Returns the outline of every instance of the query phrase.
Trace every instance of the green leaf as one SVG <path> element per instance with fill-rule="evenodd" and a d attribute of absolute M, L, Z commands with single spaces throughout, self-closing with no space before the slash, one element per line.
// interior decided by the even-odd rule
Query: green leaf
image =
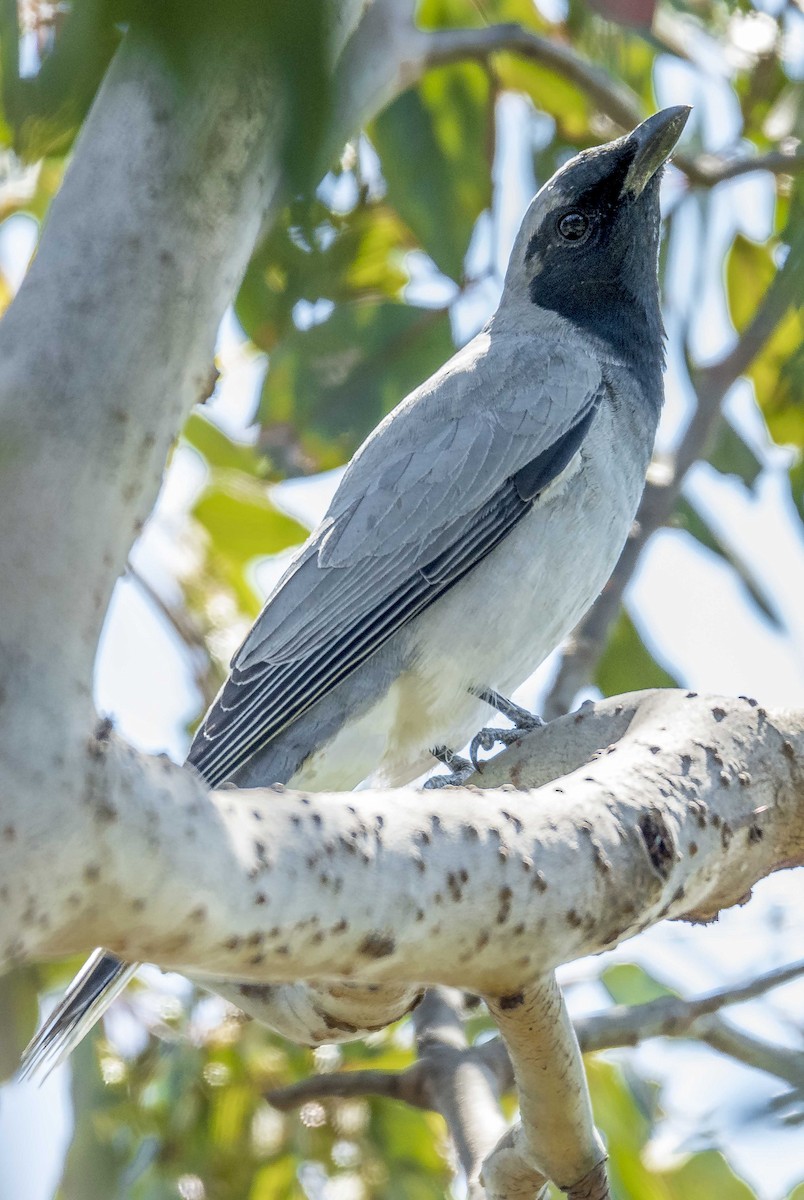
<path fill-rule="evenodd" d="M 71 1087 L 76 1124 L 56 1200 L 106 1200 L 128 1194 L 122 1179 L 130 1157 L 128 1137 L 117 1138 L 115 1114 L 120 1102 L 120 1089 L 106 1087 L 98 1069 L 96 1045 L 99 1035 L 96 1031 L 78 1045 L 71 1057 L 72 1082 Z"/>
<path fill-rule="evenodd" d="M 272 354 L 259 408 L 262 423 L 289 427 L 310 461 L 318 469 L 327 469 L 345 461 L 385 414 L 452 355 L 453 346 L 447 313 L 388 302 L 338 306 L 326 322 L 288 336 Z"/>
<path fill-rule="evenodd" d="M 729 421 L 723 419 L 719 425 L 714 446 L 708 457 L 708 463 L 722 474 L 738 476 L 748 488 L 752 489 L 762 469 L 762 464 L 753 450 Z"/>
<path fill-rule="evenodd" d="M 769 622 L 777 629 L 782 628 L 782 622 L 770 598 L 766 597 L 761 581 L 756 579 L 748 562 L 744 560 L 726 543 L 722 541 L 698 510 L 693 507 L 684 497 L 680 497 L 676 505 L 672 520 L 674 526 L 683 530 L 714 554 L 729 564 L 735 572 L 750 598 L 757 606 Z"/>
<path fill-rule="evenodd" d="M 399 298 L 408 279 L 403 256 L 417 246 L 414 237 L 389 205 L 363 198 L 355 210 L 345 215 L 331 212 L 321 200 L 290 207 L 252 257 L 237 299 L 235 311 L 246 333 L 256 345 L 269 352 L 294 329 L 293 308 L 299 300 L 314 302 L 322 298 L 338 303 Z"/>
<path fill-rule="evenodd" d="M 201 455 L 211 468 L 243 472 L 249 475 L 260 475 L 263 461 L 253 446 L 235 441 L 231 438 L 213 422 L 196 410 L 189 417 L 182 431 L 182 438 Z"/>
<path fill-rule="evenodd" d="M 192 515 L 204 527 L 212 542 L 216 553 L 229 559 L 241 568 L 256 558 L 277 553 L 306 539 L 307 533 L 303 526 L 277 509 L 274 505 L 266 488 L 242 473 L 218 471 L 193 508 Z"/>
<path fill-rule="evenodd" d="M 377 118 L 368 131 L 380 157 L 387 186 L 387 199 L 417 237 L 422 247 L 444 274 L 460 282 L 469 241 L 479 215 L 490 205 L 494 134 L 493 94 L 488 75 L 479 65 L 469 63 L 430 70 L 418 87 L 406 91 Z"/>
<path fill-rule="evenodd" d="M 666 1175 L 667 1181 L 671 1188 L 670 1195 L 675 1200 L 711 1200 L 715 1197 L 719 1200 L 755 1200 L 753 1191 L 737 1177 L 719 1152 L 710 1150 L 696 1154 L 687 1160 L 684 1165 Z"/>
<path fill-rule="evenodd" d="M 776 441 L 804 448 L 804 308 L 800 303 L 800 281 L 804 265 L 804 199 L 800 188 L 794 191 L 790 202 L 787 224 L 780 237 L 788 243 L 784 268 L 777 274 L 776 257 L 783 251 L 777 238 L 760 245 L 741 236 L 735 237 L 727 261 L 727 281 L 730 312 L 738 333 L 744 331 L 753 317 L 763 296 L 771 288 L 781 289 L 788 305 L 785 313 L 762 343 L 746 372 L 753 383 L 758 404 L 762 410 L 771 435 Z"/>
<path fill-rule="evenodd" d="M 678 993 L 664 986 L 657 981 L 641 967 L 636 964 L 622 963 L 607 968 L 600 974 L 600 981 L 606 989 L 614 1002 L 621 1005 L 641 1005 L 657 999 L 678 995 Z"/>
<path fill-rule="evenodd" d="M 5 1080 L 14 1075 L 20 1064 L 20 1054 L 35 1031 L 38 1015 L 38 996 L 36 976 L 31 969 L 18 968 L 0 976 L 0 1080 Z"/>
<path fill-rule="evenodd" d="M 679 687 L 679 682 L 675 677 L 657 663 L 645 645 L 627 612 L 623 609 L 610 637 L 605 650 L 596 668 L 594 682 L 606 696 L 616 695 L 631 691 L 652 688 Z"/>
<path fill-rule="evenodd" d="M 591 129 L 594 107 L 583 90 L 571 81 L 545 65 L 527 60 L 511 52 L 502 52 L 495 56 L 494 63 L 501 84 L 508 89 L 522 92 L 530 98 L 536 108 L 552 117 L 556 124 L 556 133 L 547 147 L 537 155 L 538 178 L 544 182 L 557 168 L 561 151 L 566 158 L 570 153 L 598 142 Z"/>

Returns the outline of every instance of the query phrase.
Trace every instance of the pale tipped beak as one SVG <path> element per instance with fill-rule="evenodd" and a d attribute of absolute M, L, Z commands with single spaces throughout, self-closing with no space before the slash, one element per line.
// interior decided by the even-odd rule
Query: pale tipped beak
<path fill-rule="evenodd" d="M 682 132 L 691 110 L 690 106 L 682 105 L 667 108 L 653 115 L 637 126 L 625 140 L 636 146 L 636 152 L 624 182 L 623 191 L 638 197 L 672 152 Z"/>

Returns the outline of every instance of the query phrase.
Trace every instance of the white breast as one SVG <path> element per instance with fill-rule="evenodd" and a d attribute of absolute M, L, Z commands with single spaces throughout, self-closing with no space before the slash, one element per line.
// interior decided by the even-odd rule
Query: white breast
<path fill-rule="evenodd" d="M 305 763 L 294 783 L 300 786 L 352 786 L 370 770 L 373 783 L 397 785 L 410 780 L 432 765 L 431 748 L 439 744 L 459 749 L 494 714 L 471 694 L 471 689 L 492 688 L 508 695 L 531 674 L 569 632 L 598 595 L 612 571 L 632 523 L 644 482 L 644 454 L 627 452 L 630 430 L 622 428 L 624 417 L 605 405 L 598 414 L 581 452 L 502 543 L 466 577 L 402 631 L 410 665 L 381 700 Z"/>

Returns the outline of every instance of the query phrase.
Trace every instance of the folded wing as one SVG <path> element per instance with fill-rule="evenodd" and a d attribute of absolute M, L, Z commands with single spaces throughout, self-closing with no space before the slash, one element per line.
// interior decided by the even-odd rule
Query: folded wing
<path fill-rule="evenodd" d="M 324 519 L 280 581 L 232 663 L 231 674 L 197 734 L 187 760 L 215 787 L 375 652 L 401 628 L 457 582 L 499 544 L 576 454 L 593 420 L 602 392 L 601 368 L 585 353 L 550 345 L 538 353 L 524 338 L 492 339 L 484 333 L 395 410 L 375 431 L 352 461 Z"/>

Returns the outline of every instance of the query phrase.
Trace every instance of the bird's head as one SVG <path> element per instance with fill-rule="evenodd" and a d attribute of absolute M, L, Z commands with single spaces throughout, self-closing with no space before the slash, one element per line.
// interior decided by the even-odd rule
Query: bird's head
<path fill-rule="evenodd" d="M 634 338 L 644 338 L 653 343 L 660 362 L 663 333 L 658 301 L 657 258 L 659 234 L 659 182 L 662 170 L 682 131 L 690 110 L 680 105 L 655 113 L 625 137 L 583 152 L 566 163 L 539 191 L 527 212 L 515 243 L 505 282 L 500 315 L 508 308 L 518 311 L 518 324 L 528 310 L 545 310 L 565 318 L 584 333 L 598 337 L 619 356 L 634 345 Z"/>

